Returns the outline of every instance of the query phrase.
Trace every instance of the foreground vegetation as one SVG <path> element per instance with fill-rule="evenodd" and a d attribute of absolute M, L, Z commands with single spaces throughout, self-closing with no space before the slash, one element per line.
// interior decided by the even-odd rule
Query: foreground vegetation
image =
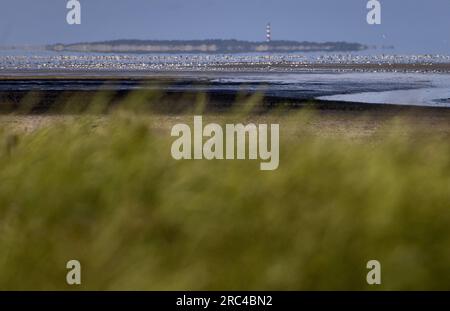
<path fill-rule="evenodd" d="M 101 118 L 86 115 L 69 120 L 51 123 L 28 132 L 6 127 L 0 132 L 0 289 L 31 289 L 48 290 L 71 289 L 65 282 L 67 260 L 78 259 L 82 265 L 82 285 L 75 289 L 116 290 L 209 290 L 213 289 L 256 290 L 283 290 L 450 289 L 450 141 L 438 137 L 419 135 L 412 131 L 407 135 L 395 135 L 393 130 L 378 132 L 376 140 L 357 141 L 317 136 L 304 127 L 305 116 L 295 115 L 280 121 L 281 133 L 280 169 L 273 172 L 260 172 L 258 161 L 174 161 L 170 154 L 171 139 L 168 131 L 150 127 L 148 117 L 129 112 L 117 112 Z M 366 282 L 366 262 L 372 259 L 381 261 L 383 286 L 370 288 Z"/>

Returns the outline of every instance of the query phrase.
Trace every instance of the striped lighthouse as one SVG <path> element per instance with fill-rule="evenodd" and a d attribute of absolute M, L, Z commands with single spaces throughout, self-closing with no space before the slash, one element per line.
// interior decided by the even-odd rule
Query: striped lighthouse
<path fill-rule="evenodd" d="M 271 23 L 268 23 L 266 27 L 266 42 L 270 43 L 272 38 L 271 35 L 272 37 L 271 28 Z"/>

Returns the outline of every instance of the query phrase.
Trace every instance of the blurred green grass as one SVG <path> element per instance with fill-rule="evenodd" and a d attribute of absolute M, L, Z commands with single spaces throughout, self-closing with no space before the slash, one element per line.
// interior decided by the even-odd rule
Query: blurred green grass
<path fill-rule="evenodd" d="M 119 111 L 105 116 L 100 123 L 97 118 L 87 115 L 65 122 L 56 122 L 27 133 L 9 128 L 0 130 L 0 290 L 63 290 L 67 289 L 100 290 L 367 290 L 376 289 L 417 290 L 450 289 L 450 142 L 428 135 L 394 135 L 395 131 L 380 132 L 377 143 L 332 139 L 315 135 L 302 127 L 305 117 L 301 114 L 293 114 L 286 124 L 281 123 L 280 169 L 273 172 L 260 172 L 259 161 L 174 161 L 170 154 L 171 137 L 149 127 L 148 119 L 139 113 Z M 66 261 L 78 259 L 82 265 L 82 285 L 74 288 L 65 284 Z M 366 284 L 366 263 L 373 258 L 382 263 L 382 286 L 372 288 Z"/>

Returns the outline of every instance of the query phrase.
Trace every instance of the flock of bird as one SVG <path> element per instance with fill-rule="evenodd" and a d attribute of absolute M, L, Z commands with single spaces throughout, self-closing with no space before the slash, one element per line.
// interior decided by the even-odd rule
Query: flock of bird
<path fill-rule="evenodd" d="M 391 55 L 387 54 L 375 55 L 340 54 L 326 54 L 312 53 L 310 54 L 224 54 L 220 55 L 204 54 L 188 54 L 180 55 L 166 54 L 162 55 L 150 54 L 122 54 L 118 55 L 106 54 L 54 54 L 32 55 L 0 55 L 0 70 L 74 70 L 99 71 L 103 70 L 116 71 L 227 71 L 270 70 L 295 71 L 303 67 L 318 65 L 355 65 L 376 64 L 381 65 L 404 64 L 450 64 L 450 55 Z"/>

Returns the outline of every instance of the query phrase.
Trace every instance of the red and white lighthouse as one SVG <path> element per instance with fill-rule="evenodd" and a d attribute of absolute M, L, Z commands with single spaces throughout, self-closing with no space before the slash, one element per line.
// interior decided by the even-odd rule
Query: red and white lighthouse
<path fill-rule="evenodd" d="M 272 39 L 271 24 L 272 23 L 268 23 L 266 27 L 266 42 L 270 43 Z"/>

